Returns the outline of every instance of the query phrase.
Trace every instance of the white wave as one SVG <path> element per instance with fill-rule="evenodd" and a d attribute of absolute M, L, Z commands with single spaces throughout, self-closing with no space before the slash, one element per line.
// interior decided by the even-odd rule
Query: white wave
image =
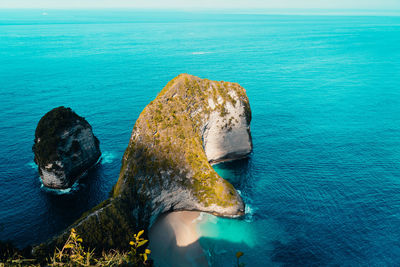
<path fill-rule="evenodd" d="M 211 52 L 200 51 L 196 51 L 191 53 L 193 55 L 200 55 L 213 53 Z"/>
<path fill-rule="evenodd" d="M 247 204 L 245 208 L 245 214 L 253 214 L 253 210 L 249 204 Z"/>
<path fill-rule="evenodd" d="M 193 223 L 197 222 L 201 222 L 203 220 L 204 216 L 205 213 L 203 212 L 199 212 L 199 216 L 193 220 Z"/>
<path fill-rule="evenodd" d="M 113 162 L 116 157 L 115 153 L 106 151 L 107 152 L 102 153 L 102 155 L 101 160 L 102 164 L 108 164 Z"/>
<path fill-rule="evenodd" d="M 253 219 L 255 211 L 251 206 L 252 205 L 246 204 L 245 209 L 245 219 L 243 219 L 247 222 L 249 222 L 253 221 Z"/>
<path fill-rule="evenodd" d="M 32 167 L 31 168 L 36 170 L 37 168 L 37 167 L 36 163 L 32 161 L 32 162 L 27 163 L 26 166 Z"/>
<path fill-rule="evenodd" d="M 54 194 L 59 195 L 69 194 L 79 190 L 80 186 L 81 185 L 77 182 L 75 182 L 72 186 L 72 187 L 65 189 L 55 189 L 49 188 L 44 186 L 42 182 L 41 183 L 41 190 L 45 191 L 46 192 Z"/>
<path fill-rule="evenodd" d="M 57 189 L 49 188 L 43 185 L 43 183 L 40 177 L 38 177 L 39 180 L 41 185 L 40 188 L 42 190 L 48 193 L 59 195 L 69 194 L 79 190 L 81 186 L 79 183 L 79 178 L 70 188 L 64 189 Z"/>
<path fill-rule="evenodd" d="M 49 188 L 43 185 L 43 183 L 40 177 L 38 177 L 41 184 L 40 188 L 44 191 L 50 193 L 59 195 L 72 193 L 76 191 L 81 190 L 79 189 L 86 186 L 84 184 L 80 184 L 79 181 L 88 174 L 88 171 L 93 168 L 98 164 L 99 164 L 102 159 L 102 157 L 100 157 L 95 164 L 85 171 L 77 178 L 75 182 L 70 188 L 64 189 L 57 189 Z M 105 163 L 108 163 L 113 161 L 107 158 Z M 28 163 L 28 165 L 31 165 L 31 163 Z"/>

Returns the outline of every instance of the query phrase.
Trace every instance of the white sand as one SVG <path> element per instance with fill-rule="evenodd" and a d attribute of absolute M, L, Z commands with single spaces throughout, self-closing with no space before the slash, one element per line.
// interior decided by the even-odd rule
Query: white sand
<path fill-rule="evenodd" d="M 199 212 L 180 211 L 182 212 L 173 212 L 163 216 L 157 220 L 150 230 L 150 234 L 149 236 L 150 242 L 149 246 L 152 251 L 151 256 L 155 261 L 155 266 L 208 266 L 207 260 L 201 247 L 198 241 L 199 237 L 196 231 L 196 220 L 200 214 Z"/>

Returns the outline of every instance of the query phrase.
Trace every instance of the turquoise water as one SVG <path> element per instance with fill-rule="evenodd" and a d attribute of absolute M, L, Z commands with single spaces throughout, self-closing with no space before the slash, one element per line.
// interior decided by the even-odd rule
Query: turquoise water
<path fill-rule="evenodd" d="M 217 171 L 237 187 L 248 205 L 244 220 L 227 220 L 204 215 L 198 229 L 203 235 L 200 241 L 214 266 L 232 266 L 235 251 L 244 251 L 243 261 L 250 266 L 277 265 L 399 265 L 400 259 L 400 17 L 366 16 L 297 16 L 143 12 L 131 11 L 71 11 L 29 11 L 1 10 L 0 18 L 0 239 L 12 239 L 20 246 L 43 241 L 73 222 L 83 212 L 106 198 L 118 175 L 122 154 L 128 143 L 133 124 L 143 108 L 150 102 L 168 81 L 180 73 L 188 73 L 211 79 L 237 82 L 247 89 L 253 113 L 252 130 L 254 150 L 249 159 L 216 166 Z M 36 124 L 44 113 L 59 105 L 69 106 L 89 121 L 101 142 L 103 161 L 78 187 L 67 194 L 55 194 L 41 188 L 31 150 Z"/>

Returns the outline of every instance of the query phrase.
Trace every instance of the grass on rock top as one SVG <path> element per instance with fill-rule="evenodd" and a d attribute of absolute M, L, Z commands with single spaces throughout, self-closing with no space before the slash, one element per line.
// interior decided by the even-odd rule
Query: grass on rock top
<path fill-rule="evenodd" d="M 237 95 L 246 108 L 250 109 L 247 97 L 244 89 L 235 83 L 211 81 L 186 74 L 181 74 L 169 82 L 153 101 L 141 113 L 133 129 L 133 137 L 124 155 L 120 176 L 114 192 L 115 197 L 127 187 L 123 184 L 131 184 L 141 180 L 145 188 L 149 185 L 157 183 L 161 186 L 165 181 L 161 178 L 161 173 L 170 172 L 169 178 L 192 190 L 197 199 L 205 206 L 216 204 L 224 207 L 236 205 L 236 193 L 233 186 L 219 176 L 214 170 L 208 161 L 203 147 L 202 134 L 202 127 L 209 117 L 211 112 L 218 112 L 225 121 L 228 127 L 234 120 L 225 116 L 228 114 L 226 107 L 228 102 L 233 106 L 237 105 L 237 101 L 229 94 L 231 90 Z M 209 106 L 210 97 L 215 105 L 213 108 Z M 146 179 L 137 179 L 138 175 Z"/>

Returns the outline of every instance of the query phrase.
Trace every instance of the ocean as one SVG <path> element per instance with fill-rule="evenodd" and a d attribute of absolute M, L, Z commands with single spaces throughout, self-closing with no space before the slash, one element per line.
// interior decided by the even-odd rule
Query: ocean
<path fill-rule="evenodd" d="M 128 144 L 132 128 L 141 111 L 171 79 L 181 73 L 189 73 L 203 78 L 236 82 L 246 88 L 253 114 L 251 129 L 255 149 L 248 159 L 214 166 L 220 175 L 232 182 L 246 202 L 246 216 L 241 219 L 224 219 L 205 214 L 198 226 L 201 244 L 212 266 L 233 266 L 237 250 L 245 253 L 241 260 L 248 266 L 394 266 L 400 263 L 400 16 L 359 16 L 279 15 L 117 10 L 0 10 L 0 240 L 10 239 L 20 247 L 41 242 L 61 231 L 87 210 L 106 199 L 111 188 L 117 180 L 123 153 Z M 68 106 L 88 120 L 101 143 L 102 160 L 79 185 L 67 192 L 56 192 L 42 188 L 31 150 L 38 121 L 48 110 L 61 105 Z"/>

